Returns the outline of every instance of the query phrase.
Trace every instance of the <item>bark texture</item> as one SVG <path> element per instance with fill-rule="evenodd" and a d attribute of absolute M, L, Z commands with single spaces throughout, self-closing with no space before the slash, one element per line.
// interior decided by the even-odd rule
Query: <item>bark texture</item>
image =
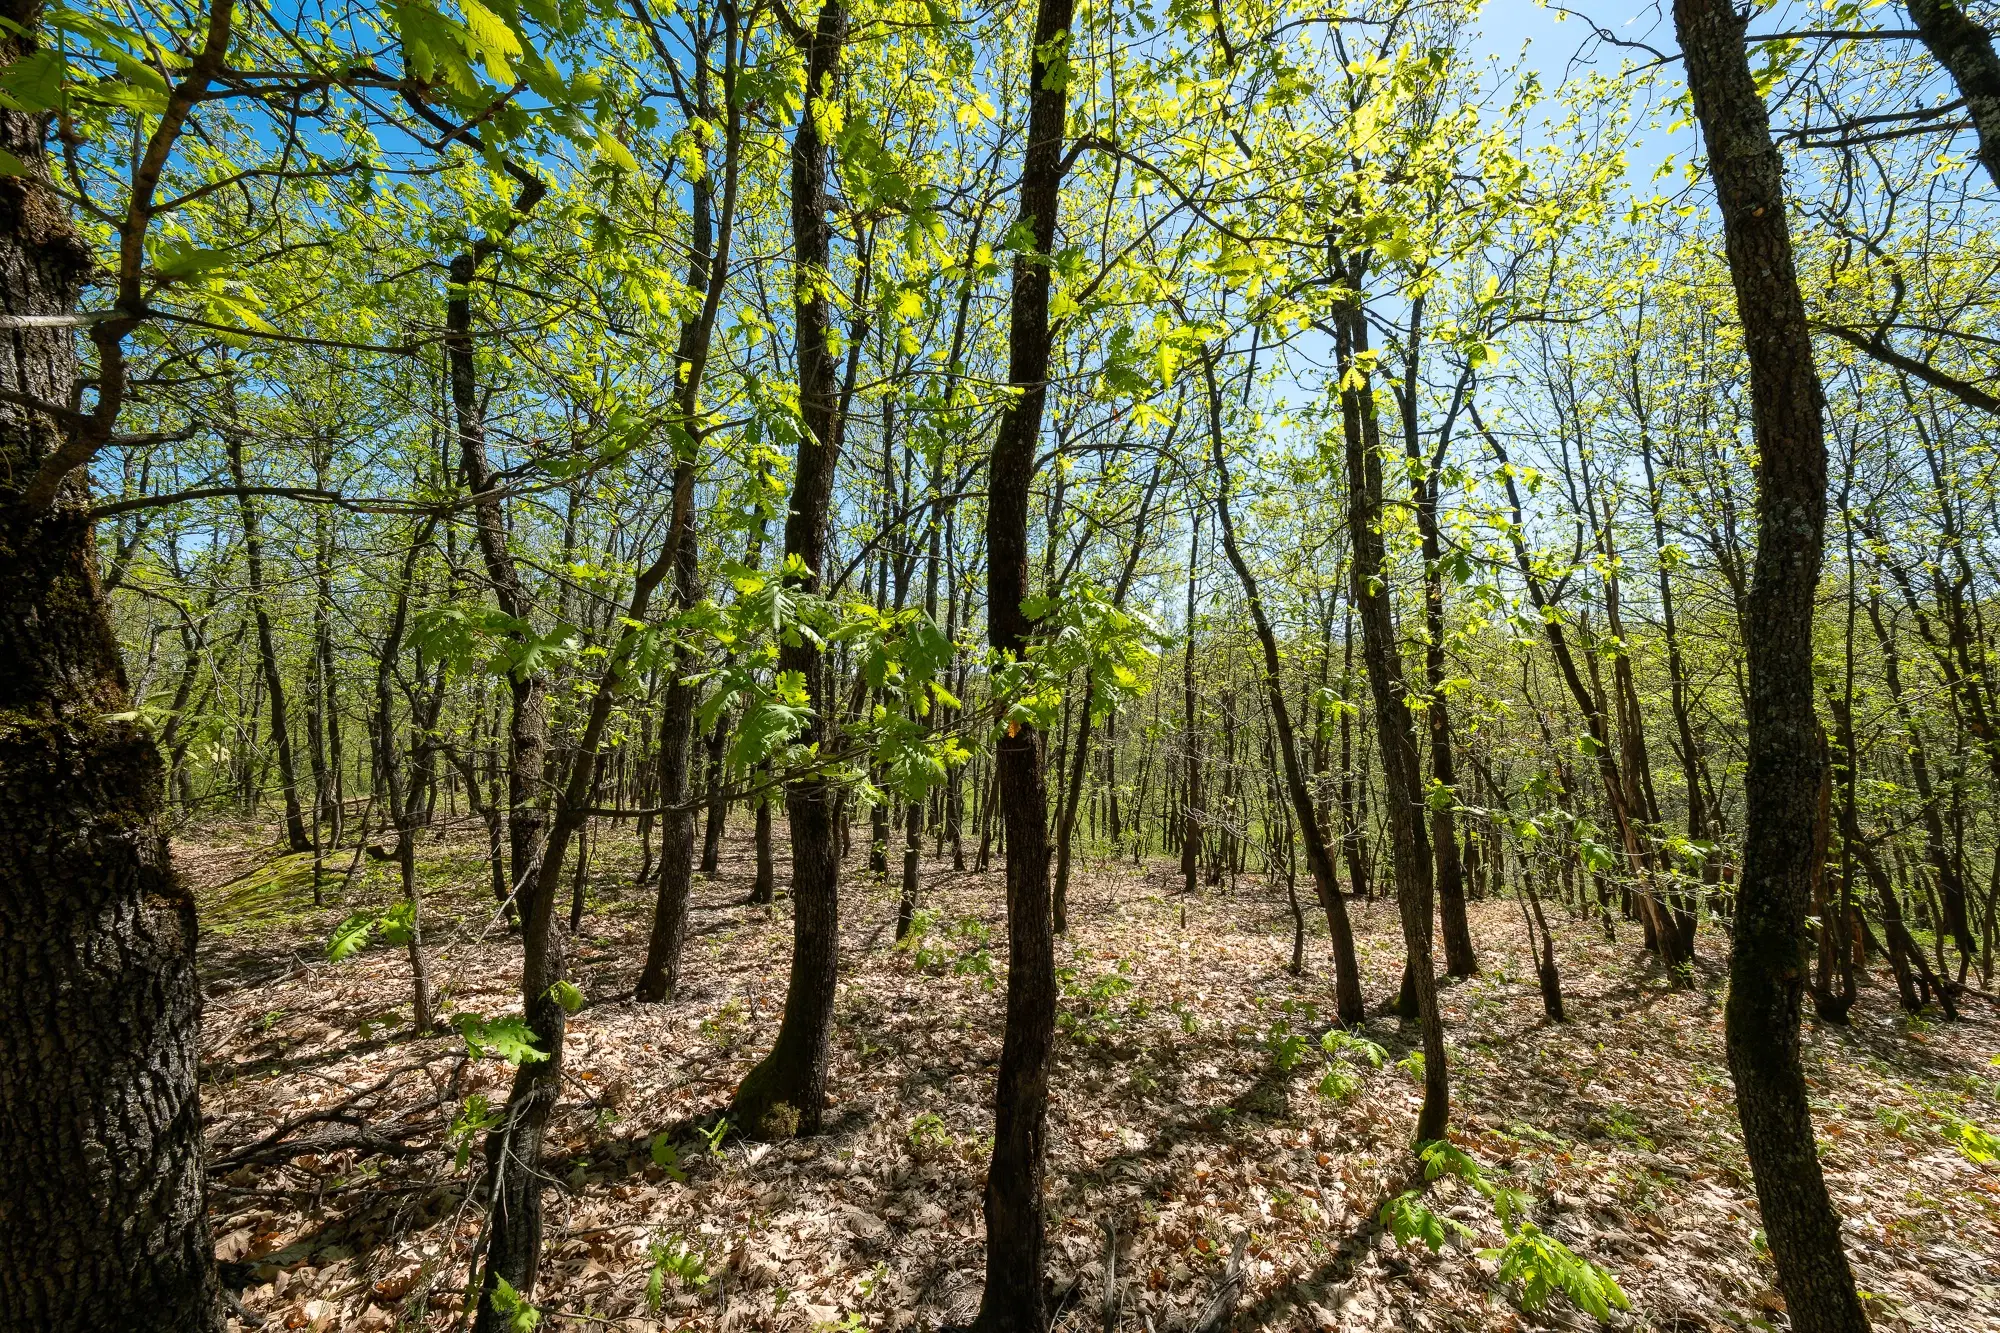
<path fill-rule="evenodd" d="M 1426 830 L 1424 786 L 1415 724 L 1400 660 L 1381 523 L 1383 504 L 1382 448 L 1372 392 L 1356 370 L 1367 347 L 1367 326 L 1358 293 L 1364 270 L 1356 259 L 1345 277 L 1357 294 L 1339 313 L 1336 344 L 1344 383 L 1363 381 L 1341 391 L 1347 470 L 1352 597 L 1361 625 L 1366 672 L 1370 682 L 1383 769 L 1393 869 L 1406 949 L 1406 988 L 1412 991 L 1425 1055 L 1425 1093 L 1414 1138 L 1418 1144 L 1443 1138 L 1449 1115 L 1448 1073 L 1432 958 L 1433 866 Z"/>
<path fill-rule="evenodd" d="M 0 1042 L 0 1328 L 47 1330 L 217 1330 L 222 1322 L 208 1221 L 197 1087 L 200 999 L 194 968 L 195 913 L 191 897 L 174 876 L 163 831 L 164 767 L 153 738 L 131 720 L 112 720 L 130 709 L 121 657 L 97 578 L 85 488 L 78 473 L 58 488 L 51 504 L 35 503 L 26 491 L 40 464 L 67 442 L 56 421 L 17 404 L 0 402 L 0 1015 L 6 1035 Z M 0 147 L 26 165 L 26 175 L 0 179 L 0 311 L 9 316 L 73 313 L 90 256 L 48 183 L 42 118 L 0 108 Z M 71 329 L 10 329 L 0 340 L 0 388 L 47 402 L 69 403 L 78 372 Z M 0 15 L 32 33 L 39 6 L 0 0 Z M 0 65 L 27 54 L 30 41 L 0 30 Z"/>
<path fill-rule="evenodd" d="M 1758 453 L 1758 543 L 1744 629 L 1748 670 L 1746 828 L 1725 1014 L 1726 1042 L 1744 1137 L 1779 1282 L 1794 1327 L 1805 1333 L 1840 1333 L 1867 1328 L 1817 1155 L 1800 1050 L 1799 1012 L 1809 964 L 1805 922 L 1813 875 L 1814 837 L 1823 758 L 1812 690 L 1812 617 L 1823 546 L 1827 475 L 1822 396 L 1789 237 L 1782 167 L 1745 50 L 1746 20 L 1725 0 L 1677 0 L 1673 12 L 1716 191 L 1749 366 L 1753 430 Z"/>
<path fill-rule="evenodd" d="M 2000 184 L 2000 55 L 1996 55 L 1991 34 L 1951 0 L 1908 0 L 1907 8 L 1932 56 L 1949 72 L 1964 100 L 1978 139 L 1980 160 L 1996 184 Z"/>

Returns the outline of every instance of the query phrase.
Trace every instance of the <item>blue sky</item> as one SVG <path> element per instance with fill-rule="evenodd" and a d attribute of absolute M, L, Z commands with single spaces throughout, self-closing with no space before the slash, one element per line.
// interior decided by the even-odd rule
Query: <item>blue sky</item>
<path fill-rule="evenodd" d="M 1571 16 L 1528 0 L 1488 0 L 1472 26 L 1479 35 L 1472 46 L 1481 54 L 1505 65 L 1520 57 L 1538 73 L 1551 96 L 1567 77 L 1579 77 L 1590 72 L 1614 76 L 1625 62 L 1640 64 L 1653 59 L 1643 51 L 1613 45 L 1593 38 L 1592 24 L 1623 41 L 1643 43 L 1669 56 L 1679 53 L 1668 9 L 1640 0 L 1566 0 Z M 1645 184 L 1658 164 L 1670 153 L 1683 163 L 1697 144 L 1694 129 L 1686 127 L 1669 134 L 1663 122 L 1637 126 L 1638 139 L 1630 153 L 1634 184 Z M 1677 62 L 1660 72 L 1661 95 L 1680 90 L 1682 76 Z"/>

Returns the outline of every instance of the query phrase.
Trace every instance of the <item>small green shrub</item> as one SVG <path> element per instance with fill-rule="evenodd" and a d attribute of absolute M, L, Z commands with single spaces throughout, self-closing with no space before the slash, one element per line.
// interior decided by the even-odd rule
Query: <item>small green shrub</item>
<path fill-rule="evenodd" d="M 1526 1198 L 1520 1193 L 1487 1180 L 1475 1158 L 1442 1139 L 1424 1144 L 1419 1150 L 1427 1181 L 1450 1175 L 1466 1184 L 1493 1203 L 1505 1238 L 1504 1245 L 1480 1251 L 1481 1257 L 1497 1260 L 1500 1281 L 1520 1284 L 1519 1307 L 1531 1313 L 1544 1307 L 1557 1292 L 1600 1320 L 1607 1319 L 1611 1309 L 1629 1310 L 1629 1300 L 1609 1273 L 1580 1256 L 1524 1218 Z M 1419 1238 L 1435 1250 L 1443 1245 L 1447 1228 L 1469 1236 L 1468 1229 L 1437 1215 L 1423 1204 L 1417 1191 L 1409 1191 L 1388 1202 L 1381 1218 L 1401 1244 Z"/>
<path fill-rule="evenodd" d="M 692 1293 L 701 1291 L 713 1280 L 706 1267 L 706 1256 L 683 1238 L 673 1237 L 651 1244 L 648 1251 L 650 1266 L 646 1291 L 648 1309 L 656 1312 L 662 1307 L 666 1278 L 672 1277 L 682 1290 Z"/>
<path fill-rule="evenodd" d="M 913 1152 L 923 1155 L 946 1151 L 955 1146 L 956 1140 L 950 1133 L 942 1117 L 937 1112 L 924 1112 L 915 1117 L 910 1123 L 906 1132 L 906 1140 Z"/>

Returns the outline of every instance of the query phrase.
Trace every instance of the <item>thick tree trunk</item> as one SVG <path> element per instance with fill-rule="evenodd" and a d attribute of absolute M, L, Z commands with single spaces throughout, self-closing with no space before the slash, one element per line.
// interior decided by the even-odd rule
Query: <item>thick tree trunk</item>
<path fill-rule="evenodd" d="M 785 802 L 792 843 L 793 955 L 783 1019 L 772 1051 L 746 1076 L 732 1100 L 728 1119 L 749 1134 L 771 1133 L 792 1119 L 781 1108 L 796 1112 L 796 1133 L 815 1134 L 822 1129 L 839 944 L 839 862 L 837 792 L 829 778 L 815 774 L 786 783 Z M 824 573 L 826 537 L 841 442 L 840 390 L 828 341 L 829 304 L 824 281 L 805 281 L 806 275 L 826 273 L 830 252 L 827 186 L 827 151 L 809 102 L 802 112 L 791 150 L 791 208 L 797 281 L 794 317 L 802 431 L 785 534 L 785 555 L 805 565 L 804 587 L 817 588 Z M 826 0 L 807 45 L 807 87 L 821 97 L 835 97 L 848 18 L 841 0 Z M 802 673 L 813 708 L 801 742 L 812 745 L 827 740 L 831 700 L 822 655 L 812 640 L 801 637 L 780 647 L 777 669 Z"/>
<path fill-rule="evenodd" d="M 55 422 L 18 404 L 0 402 L 0 1023 L 0 1327 L 67 1332 L 132 1327 L 205 1333 L 223 1326 L 207 1218 L 198 1086 L 200 995 L 194 968 L 195 903 L 173 872 L 163 829 L 164 768 L 154 739 L 132 719 L 119 648 L 99 586 L 83 479 L 74 473 L 48 504 L 29 501 L 26 484 L 66 439 Z M 42 118 L 0 108 L 0 148 L 24 163 L 26 174 L 0 178 L 0 311 L 10 317 L 72 314 L 91 256 L 48 183 Z M 0 388 L 46 402 L 69 403 L 78 377 L 72 329 L 13 329 L 0 344 Z M 39 5 L 0 0 L 0 16 L 33 33 Z M 0 65 L 33 49 L 16 31 L 0 31 Z"/>
<path fill-rule="evenodd" d="M 1799 1012 L 1808 963 L 1805 924 L 1812 874 L 1813 828 L 1822 759 L 1813 695 L 1812 615 L 1822 557 L 1827 480 L 1822 395 L 1792 255 L 1781 162 L 1745 48 L 1746 21 L 1727 0 L 1675 0 L 1674 17 L 1716 190 L 1749 368 L 1753 432 L 1758 454 L 1758 544 L 1744 630 L 1748 671 L 1746 827 L 1725 1013 L 1726 1045 L 1748 1154 L 1779 1281 L 1794 1327 L 1805 1333 L 1838 1333 L 1867 1328 L 1817 1155 L 1800 1050 Z"/>

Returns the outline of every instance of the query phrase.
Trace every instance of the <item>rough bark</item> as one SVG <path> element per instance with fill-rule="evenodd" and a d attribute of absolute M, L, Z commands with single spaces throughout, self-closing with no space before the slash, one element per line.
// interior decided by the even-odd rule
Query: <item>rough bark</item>
<path fill-rule="evenodd" d="M 1753 433 L 1758 453 L 1758 541 L 1744 633 L 1748 669 L 1746 827 L 1725 1013 L 1726 1045 L 1748 1154 L 1779 1282 L 1793 1325 L 1804 1333 L 1842 1333 L 1867 1327 L 1817 1156 L 1800 1049 L 1799 1013 L 1808 964 L 1805 918 L 1811 886 L 1814 823 L 1823 761 L 1813 697 L 1812 621 L 1824 536 L 1827 470 L 1821 390 L 1789 239 L 1782 165 L 1745 50 L 1746 20 L 1725 0 L 1675 0 L 1674 17 L 1714 183 L 1749 368 Z"/>
<path fill-rule="evenodd" d="M 197 1073 L 201 1000 L 194 969 L 195 905 L 171 866 L 163 828 L 164 768 L 154 739 L 132 719 L 121 656 L 97 577 L 84 480 L 75 473 L 44 500 L 31 494 L 42 465 L 72 441 L 56 420 L 15 403 L 0 403 L 0 897 L 0 1281 L 0 1327 L 66 1331 L 132 1327 L 209 1332 L 223 1326 L 205 1198 Z M 0 147 L 24 163 L 25 174 L 0 179 L 0 313 L 59 317 L 74 312 L 91 255 L 48 182 L 44 118 L 0 108 Z M 0 388 L 46 402 L 69 403 L 78 372 L 71 329 L 11 329 L 0 342 Z M 0 16 L 33 34 L 40 6 L 0 0 Z M 0 30 L 0 65 L 29 53 L 33 39 Z"/>
<path fill-rule="evenodd" d="M 2000 55 L 1996 55 L 1991 34 L 1951 0 L 1907 0 L 1907 8 L 1932 56 L 1949 72 L 1964 100 L 1978 139 L 1980 160 L 1995 183 L 2000 186 Z"/>

